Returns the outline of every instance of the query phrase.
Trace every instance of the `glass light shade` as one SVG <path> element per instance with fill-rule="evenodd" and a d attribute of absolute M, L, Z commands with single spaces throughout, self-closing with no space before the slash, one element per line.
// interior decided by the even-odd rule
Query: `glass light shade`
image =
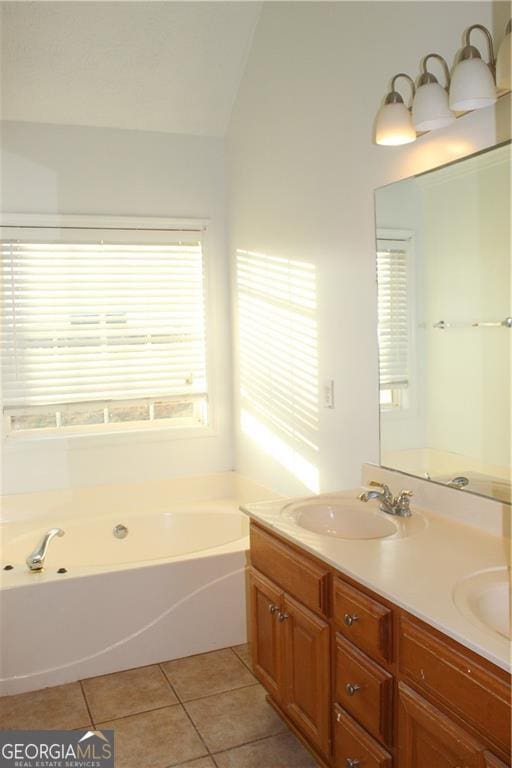
<path fill-rule="evenodd" d="M 481 58 L 470 58 L 458 62 L 454 70 L 451 81 L 449 100 L 449 108 L 454 111 L 465 111 L 483 108 L 491 105 L 497 101 L 496 89 L 493 77 L 487 64 Z"/>
<path fill-rule="evenodd" d="M 416 133 L 413 126 L 410 112 L 403 103 L 390 103 L 382 105 L 376 117 L 375 140 L 378 145 L 395 146 L 413 142 L 416 138 Z"/>
<path fill-rule="evenodd" d="M 418 86 L 412 107 L 412 121 L 414 126 L 417 131 L 430 131 L 444 127 L 454 122 L 456 118 L 449 108 L 448 101 L 448 93 L 437 81 Z"/>
<path fill-rule="evenodd" d="M 511 46 L 512 34 L 509 32 L 505 37 L 500 46 L 497 57 L 496 66 L 496 85 L 499 90 L 512 90 L 512 53 Z"/>

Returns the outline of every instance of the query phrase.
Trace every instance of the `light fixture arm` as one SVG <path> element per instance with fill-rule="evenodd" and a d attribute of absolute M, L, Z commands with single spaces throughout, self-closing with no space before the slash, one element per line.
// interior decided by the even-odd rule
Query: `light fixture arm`
<path fill-rule="evenodd" d="M 411 93 L 412 91 L 410 110 L 415 94 L 415 86 L 414 81 L 408 74 L 404 73 L 398 73 L 392 78 L 391 83 L 391 90 L 387 95 L 385 99 L 385 104 L 398 103 L 404 103 L 403 97 L 401 95 L 395 88 L 395 83 L 398 78 L 405 78 L 409 83 L 411 87 Z"/>
<path fill-rule="evenodd" d="M 471 25 L 465 32 L 464 39 L 465 47 L 462 54 L 463 58 L 475 58 L 473 51 L 479 51 L 475 47 L 471 45 L 470 38 L 471 32 L 476 29 L 480 30 L 485 36 L 487 40 L 489 57 L 488 65 L 494 73 L 496 62 L 492 35 L 486 27 L 480 24 Z"/>
<path fill-rule="evenodd" d="M 437 83 L 438 81 L 435 75 L 427 70 L 427 63 L 429 59 L 434 58 L 440 61 L 442 65 L 446 82 L 445 87 L 448 91 L 450 83 L 450 74 L 448 65 L 445 59 L 440 54 L 434 53 L 429 53 L 422 59 L 422 72 L 418 81 L 418 87 L 431 83 Z"/>

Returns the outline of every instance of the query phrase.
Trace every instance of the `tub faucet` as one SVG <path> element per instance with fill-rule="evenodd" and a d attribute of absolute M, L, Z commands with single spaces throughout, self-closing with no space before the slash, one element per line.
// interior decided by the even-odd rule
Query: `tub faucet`
<path fill-rule="evenodd" d="M 380 508 L 382 512 L 393 515 L 403 517 L 411 516 L 410 502 L 413 492 L 409 490 L 402 490 L 395 498 L 388 486 L 372 480 L 368 485 L 381 489 L 375 490 L 365 491 L 358 496 L 360 501 L 367 502 L 373 499 L 377 499 L 381 501 Z"/>
<path fill-rule="evenodd" d="M 26 563 L 30 571 L 43 571 L 45 558 L 50 541 L 56 536 L 61 537 L 64 535 L 65 531 L 60 528 L 50 528 L 44 535 L 40 543 L 26 559 Z"/>

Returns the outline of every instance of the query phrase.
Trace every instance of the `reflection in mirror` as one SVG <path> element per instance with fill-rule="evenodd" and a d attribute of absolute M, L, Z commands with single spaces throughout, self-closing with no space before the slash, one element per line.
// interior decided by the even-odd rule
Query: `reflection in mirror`
<path fill-rule="evenodd" d="M 510 193 L 511 146 L 506 144 L 419 176 L 395 183 L 376 191 L 376 219 L 380 380 L 381 465 L 511 503 L 511 385 L 512 343 Z"/>

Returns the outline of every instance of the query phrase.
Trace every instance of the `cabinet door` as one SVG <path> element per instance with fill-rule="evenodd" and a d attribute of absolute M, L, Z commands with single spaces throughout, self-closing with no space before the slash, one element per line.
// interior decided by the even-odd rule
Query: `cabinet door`
<path fill-rule="evenodd" d="M 330 685 L 330 633 L 329 624 L 285 594 L 283 603 L 284 611 L 278 618 L 278 623 L 282 623 L 284 630 L 285 687 L 284 696 L 284 707 L 287 714 L 311 743 L 325 755 L 329 755 Z"/>
<path fill-rule="evenodd" d="M 413 690 L 400 682 L 399 690 L 399 768 L 452 768 L 484 768 L 484 749 L 481 744 Z"/>
<path fill-rule="evenodd" d="M 282 628 L 278 620 L 282 606 L 283 595 L 280 589 L 252 568 L 249 574 L 250 591 L 252 656 L 254 673 L 275 700 L 280 703 L 283 684 L 282 651 Z"/>
<path fill-rule="evenodd" d="M 484 752 L 484 764 L 485 768 L 509 768 L 503 762 L 494 755 L 488 752 Z"/>

